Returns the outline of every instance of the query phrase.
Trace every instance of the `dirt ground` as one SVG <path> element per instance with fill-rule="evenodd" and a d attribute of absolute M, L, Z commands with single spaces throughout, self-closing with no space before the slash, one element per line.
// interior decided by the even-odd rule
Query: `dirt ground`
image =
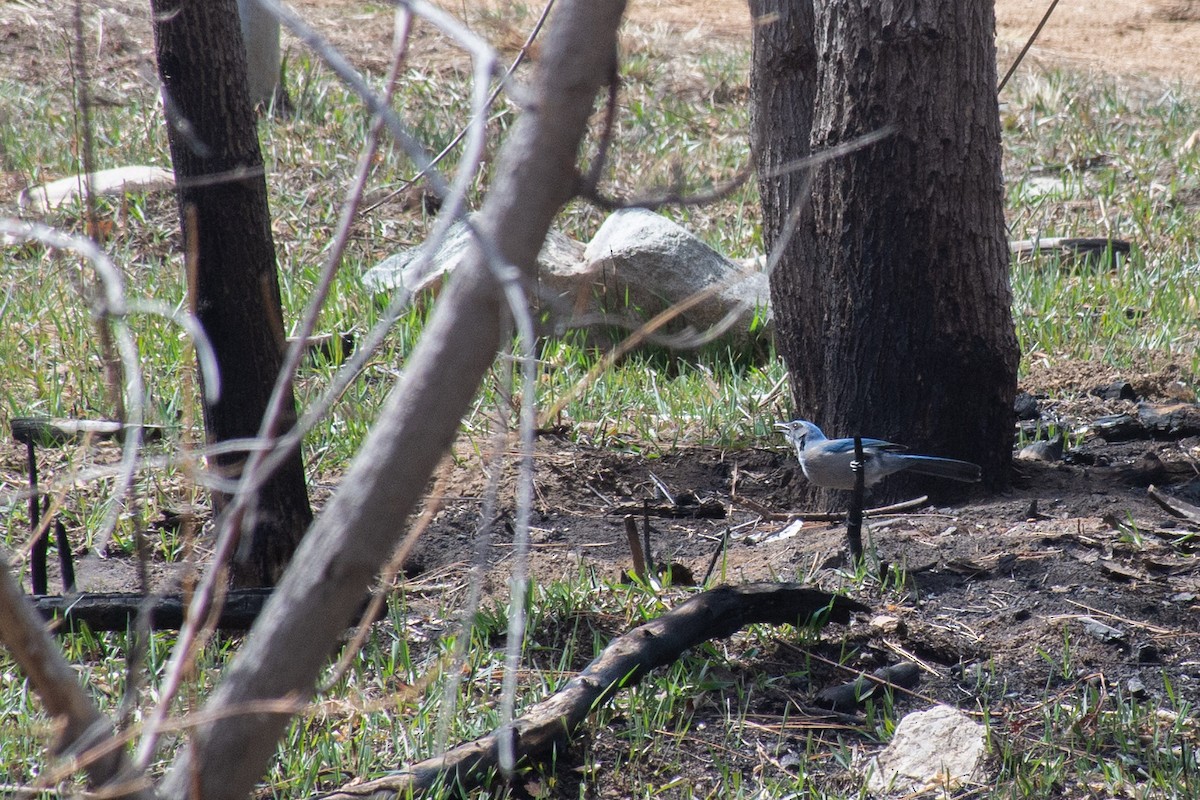
<path fill-rule="evenodd" d="M 1027 69 L 1063 65 L 1129 77 L 1146 77 L 1194 84 L 1200 81 L 1200 0 L 1130 0 L 1115 3 L 1102 0 L 1074 0 L 1058 5 L 1026 59 Z M 628 6 L 629 29 L 672 39 L 672 51 L 681 55 L 710 45 L 712 39 L 747 40 L 751 23 L 747 2 L 738 0 L 634 0 Z M 56 28 L 69 29 L 70 8 L 51 4 L 6 3 L 0 7 L 0 73 L 32 80 L 63 79 L 65 65 L 46 55 L 59 44 L 51 34 Z M 87 5 L 97 10 L 92 29 L 100 76 L 109 68 L 124 72 L 123 87 L 146 86 L 153 76 L 152 55 L 144 4 L 135 0 L 106 0 Z M 386 6 L 343 0 L 297 0 L 293 5 L 362 67 L 382 67 L 386 62 L 392 17 Z M 526 33 L 524 22 L 532 20 L 531 6 L 498 0 L 467 0 L 446 5 L 492 37 L 504 49 L 519 46 Z M 997 34 L 1001 73 L 1031 35 L 1050 0 L 996 0 Z M 415 53 L 419 56 L 446 49 L 431 37 Z M 284 48 L 299 46 L 285 34 Z"/>
<path fill-rule="evenodd" d="M 1200 528 L 1172 517 L 1147 495 L 1151 483 L 1180 499 L 1200 504 L 1200 436 L 1173 440 L 1105 441 L 1093 435 L 1058 464 L 1017 460 L 1012 490 L 944 507 L 927 506 L 870 521 L 869 536 L 883 564 L 905 567 L 908 577 L 903 600 L 875 603 L 880 612 L 901 619 L 903 633 L 864 648 L 883 663 L 905 650 L 927 667 L 928 693 L 950 700 L 962 689 L 954 678 L 967 665 L 991 662 L 1017 692 L 1030 698 L 1044 692 L 1051 667 L 1037 652 L 1060 653 L 1068 636 L 1079 677 L 1098 675 L 1127 690 L 1161 692 L 1164 672 L 1184 695 L 1200 701 L 1200 628 L 1197 624 L 1200 566 L 1195 556 Z M 799 528 L 764 514 L 802 509 L 806 483 L 791 452 L 774 440 L 751 450 L 687 449 L 650 460 L 639 454 L 585 448 L 546 436 L 538 443 L 532 564 L 540 578 L 569 577 L 588 567 L 614 578 L 631 563 L 622 520 L 649 507 L 655 561 L 685 566 L 699 581 L 719 551 L 718 569 L 729 581 L 768 580 L 812 572 L 827 586 L 842 585 L 845 547 L 844 526 L 810 521 Z M 469 562 L 483 481 L 474 465 L 456 467 L 450 484 L 468 497 L 450 497 L 410 564 L 413 573 L 457 571 Z M 1135 402 L 1087 396 L 1046 404 L 1047 414 L 1078 423 L 1132 410 Z M 1174 370 L 1126 378 L 1135 386 L 1174 386 Z M 485 558 L 500 564 L 510 557 L 511 538 L 501 535 Z M 1096 637 L 1093 619 L 1123 632 L 1114 641 Z M 1144 395 L 1143 400 L 1168 402 L 1167 392 Z"/>
<path fill-rule="evenodd" d="M 1091 436 L 1058 464 L 1018 461 L 1012 490 L 947 507 L 927 506 L 870 521 L 870 539 L 884 563 L 904 567 L 908 582 L 886 600 L 863 597 L 891 620 L 855 622 L 846 635 L 861 648 L 856 667 L 870 668 L 907 659 L 922 665 L 922 693 L 953 704 L 971 703 L 972 669 L 993 663 L 1017 706 L 1044 698 L 1049 687 L 1096 680 L 1123 693 L 1163 700 L 1167 676 L 1182 699 L 1200 703 L 1200 565 L 1196 560 L 1197 528 L 1169 515 L 1146 494 L 1149 483 L 1200 505 L 1200 436 L 1110 442 Z M 729 532 L 719 567 L 729 581 L 788 578 L 809 572 L 826 586 L 840 585 L 844 532 L 826 523 L 808 523 L 798 530 L 763 513 L 795 510 L 805 489 L 794 458 L 779 439 L 746 451 L 685 450 L 650 459 L 634 453 L 592 449 L 547 435 L 538 441 L 532 567 L 540 581 L 574 574 L 587 567 L 613 577 L 629 565 L 622 518 L 649 505 L 656 559 L 684 565 L 699 579 Z M 1032 51 L 1027 70 L 1055 64 L 1195 84 L 1200 80 L 1200 1 L 1118 3 L 1078 0 L 1061 6 Z M 1125 379 L 1141 399 L 1162 403 L 1185 398 L 1176 368 L 1161 363 L 1141 374 L 1118 374 L 1087 364 L 1036 368 L 1023 388 L 1041 397 L 1044 411 L 1081 427 L 1105 415 L 1133 411 L 1135 401 L 1089 396 L 1089 389 Z M 414 578 L 460 573 L 471 560 L 483 485 L 477 461 L 453 466 L 445 504 L 408 565 Z M 745 3 L 728 0 L 641 0 L 631 3 L 630 26 L 679 41 L 681 48 L 707 46 L 712 37 L 745 38 L 750 22 Z M 0 73 L 26 80 L 63 80 L 65 67 L 48 55 L 46 21 L 68 13 L 45 6 L 11 3 L 0 6 Z M 150 81 L 148 41 L 139 3 L 118 0 L 103 5 L 106 24 L 97 81 L 113 93 Z M 363 66 L 380 66 L 390 34 L 390 13 L 380 6 L 330 0 L 295 2 Z M 1046 0 L 1000 0 L 997 5 L 1002 68 L 1025 41 L 1046 4 Z M 512 560 L 510 542 L 502 535 L 489 545 L 488 561 L 501 566 Z M 89 576 L 100 585 L 123 582 L 111 560 Z M 1071 673 L 1063 676 L 1041 653 L 1062 654 L 1069 640 Z M 4 452 L 5 472 L 20 475 L 21 452 Z M 713 519 L 692 515 L 693 508 L 721 514 Z"/>
<path fill-rule="evenodd" d="M 1126 0 L 1117 3 L 1098 0 L 1071 0 L 1057 6 L 1027 57 L 1028 65 L 1040 67 L 1062 65 L 1099 71 L 1117 75 L 1157 78 L 1195 83 L 1200 75 L 1200 0 Z M 747 3 L 739 0 L 682 0 L 632 0 L 629 5 L 629 19 L 642 26 L 667 26 L 683 34 L 740 38 L 748 36 L 751 22 Z M 996 10 L 1001 74 L 1030 36 L 1049 5 L 1049 0 L 996 0 Z"/>

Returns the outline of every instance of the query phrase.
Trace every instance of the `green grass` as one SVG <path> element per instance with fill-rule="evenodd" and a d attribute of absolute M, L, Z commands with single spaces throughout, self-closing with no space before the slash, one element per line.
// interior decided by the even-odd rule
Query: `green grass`
<path fill-rule="evenodd" d="M 1014 312 L 1025 359 L 1097 360 L 1120 368 L 1152 358 L 1182 360 L 1192 377 L 1198 373 L 1200 152 L 1180 154 L 1177 147 L 1200 123 L 1200 106 L 1185 92 L 1122 86 L 1064 72 L 1015 81 L 1005 95 L 1005 158 L 1012 237 L 1113 235 L 1133 241 L 1134 254 L 1119 263 L 1069 263 L 1047 258 L 1013 266 Z M 600 774 L 629 797 L 856 797 L 854 753 L 889 736 L 896 722 L 891 705 L 881 703 L 864 729 L 834 733 L 789 729 L 809 665 L 778 666 L 770 657 L 778 631 L 751 629 L 730 641 L 708 645 L 619 697 L 589 723 L 575 773 L 542 772 L 530 785 L 549 796 L 579 792 Z M 348 674 L 290 728 L 267 783 L 272 796 L 299 797 L 435 753 L 440 730 L 450 742 L 478 736 L 495 725 L 507 611 L 485 606 L 469 635 L 449 624 L 461 599 L 458 588 L 432 601 L 412 587 L 398 597 Z M 580 336 L 543 344 L 537 402 L 542 409 L 569 395 L 561 416 L 579 442 L 657 455 L 688 443 L 736 446 L 765 440 L 787 406 L 778 358 L 759 361 L 721 347 L 684 355 L 650 349 L 631 354 L 591 383 L 580 384 L 600 357 Z M 1014 709 L 1001 691 L 983 693 L 993 755 L 1000 765 L 996 796 L 1198 796 L 1194 710 L 1174 699 L 1166 710 L 1082 684 L 1048 691 L 1046 705 Z M 651 39 L 634 41 L 625 54 L 621 115 L 604 192 L 615 195 L 667 187 L 703 190 L 734 174 L 747 158 L 746 52 L 733 49 L 680 60 Z M 321 67 L 300 55 L 289 66 L 299 117 L 261 122 L 286 318 L 296 319 L 314 286 L 368 120 L 359 105 Z M 93 324 L 73 282 L 93 280 L 76 259 L 31 246 L 1 250 L 0 420 L 32 414 L 109 415 Z M 574 581 L 535 587 L 519 708 L 551 693 L 616 634 L 662 610 L 662 600 L 641 589 L 604 584 L 582 574 Z M 130 295 L 179 306 L 184 296 L 174 200 L 166 195 L 101 204 L 100 215 L 114 224 L 106 249 L 125 272 Z M 312 477 L 335 480 L 357 448 L 420 333 L 429 308 L 422 304 L 403 316 L 367 369 L 304 444 Z M 60 90 L 4 83 L 0 92 L 12 110 L 0 130 L 2 169 L 34 182 L 68 175 L 78 167 L 70 99 Z M 387 300 L 363 293 L 358 275 L 386 254 L 421 242 L 431 222 L 420 209 L 402 210 L 394 203 L 361 216 L 319 328 L 362 335 L 379 319 Z M 170 427 L 164 457 L 201 438 L 190 348 L 178 329 L 156 318 L 133 320 L 148 388 L 147 421 Z M 0 780 L 9 785 L 30 784 L 41 772 L 51 727 L 7 654 L 0 656 Z M 170 162 L 151 93 L 94 112 L 98 166 Z M 468 92 L 461 72 L 412 68 L 395 105 L 436 151 L 464 120 Z M 752 181 L 732 197 L 708 207 L 665 211 L 731 258 L 750 256 L 762 248 Z M 61 639 L 103 710 L 114 712 L 123 693 L 128 636 L 80 634 Z M 199 501 L 179 464 L 169 463 L 142 478 L 146 518 Z M 99 481 L 64 496 L 72 528 L 88 530 L 104 515 L 111 482 Z M 198 707 L 238 640 L 230 637 L 208 645 L 184 710 Z M 69 450 L 44 458 L 46 481 L 112 461 L 111 449 Z M 369 197 L 376 200 L 407 182 L 413 169 L 389 145 L 371 177 Z M 319 396 L 342 361 L 338 356 L 305 366 L 296 390 L 302 405 Z M 591 205 L 573 202 L 558 219 L 565 232 L 586 240 L 603 219 Z M 445 684 L 457 635 L 472 636 L 460 683 L 445 706 Z M 499 391 L 490 380 L 465 428 L 485 432 Z M 20 502 L 4 517 L 4 545 L 18 550 L 28 534 Z M 148 670 L 159 675 L 173 637 L 154 635 Z M 47 221 L 80 233 L 80 209 L 68 207 Z M 1044 654 L 1051 670 L 1068 671 L 1071 655 L 1066 639 L 1061 652 Z M 20 484 L 20 453 L 5 463 L 6 490 Z M 117 530 L 116 547 L 129 549 L 135 520 L 125 518 Z M 1030 191 L 1027 177 L 1060 177 L 1049 194 Z M 498 138 L 515 114 L 501 107 L 490 125 Z M 176 559 L 180 544 L 165 533 L 154 545 Z"/>
<path fill-rule="evenodd" d="M 1084 359 L 1126 368 L 1150 356 L 1179 360 L 1194 382 L 1200 371 L 1200 260 L 1200 151 L 1183 151 L 1183 144 L 1200 123 L 1200 107 L 1193 94 L 1157 86 L 1127 86 L 1060 72 L 1016 82 L 1005 94 L 1005 172 L 1009 188 L 1009 225 L 1014 239 L 1054 236 L 1109 237 L 1130 240 L 1134 249 L 1128 258 L 1072 262 L 1048 256 L 1015 265 L 1013 272 L 1014 314 L 1025 359 Z M 1030 178 L 1054 180 L 1058 185 L 1029 190 Z"/>

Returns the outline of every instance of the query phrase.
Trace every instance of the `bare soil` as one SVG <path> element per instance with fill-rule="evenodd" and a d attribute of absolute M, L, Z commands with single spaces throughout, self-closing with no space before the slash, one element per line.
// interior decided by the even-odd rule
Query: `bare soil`
<path fill-rule="evenodd" d="M 1200 504 L 1199 438 L 1111 443 L 1092 436 L 1060 463 L 1017 462 L 1012 489 L 995 496 L 978 495 L 949 507 L 930 506 L 870 521 L 870 541 L 881 563 L 903 568 L 903 586 L 881 593 L 847 580 L 841 527 L 812 522 L 784 536 L 785 524 L 762 513 L 797 510 L 805 482 L 783 441 L 765 441 L 753 449 L 727 451 L 703 448 L 655 454 L 594 449 L 547 435 L 538 441 L 531 567 L 538 580 L 547 581 L 592 569 L 613 578 L 630 566 L 623 521 L 625 514 L 670 506 L 662 487 L 675 499 L 673 516 L 651 516 L 654 559 L 685 566 L 699 579 L 718 550 L 721 580 L 787 579 L 804 573 L 828 588 L 848 587 L 890 620 L 859 620 L 844 635 L 858 651 L 852 666 L 870 668 L 907 659 L 921 664 L 924 696 L 972 708 L 977 687 L 973 668 L 993 669 L 1006 688 L 991 701 L 1019 712 L 1054 691 L 1089 682 L 1165 703 L 1165 677 L 1180 698 L 1200 703 L 1200 573 L 1195 530 L 1168 515 L 1146 495 L 1148 483 Z M 1200 2 L 1078 2 L 1062 4 L 1033 51 L 1027 70 L 1057 64 L 1195 84 L 1200 76 Z M 1034 365 L 1026 387 L 1060 418 L 1079 423 L 1133 408 L 1128 400 L 1106 401 L 1086 394 L 1094 386 L 1127 379 L 1145 400 L 1180 400 L 1179 371 L 1170 365 L 1153 365 L 1143 374 L 1119 375 L 1091 364 Z M 484 481 L 481 463 L 465 451 L 450 467 L 444 504 L 407 566 L 412 578 L 459 574 L 472 562 Z M 671 39 L 681 49 L 710 47 L 713 39 L 745 40 L 750 22 L 745 3 L 728 0 L 642 0 L 631 4 L 630 30 Z M 69 7 L 11 3 L 0 7 L 0 74 L 28 81 L 63 82 L 68 71 L 46 30 L 68 30 Z M 152 52 L 142 2 L 116 0 L 103 5 L 104 35 L 89 38 L 99 57 L 93 71 L 102 98 L 152 86 Z M 330 0 L 304 0 L 294 4 L 364 68 L 382 69 L 391 33 L 391 13 L 382 7 Z M 1003 66 L 1031 31 L 1047 0 L 1000 0 L 997 6 Z M 112 589 L 132 584 L 133 566 L 117 558 L 87 562 L 82 575 L 84 587 Z M 499 569 L 512 561 L 511 542 L 501 527 L 484 556 Z M 24 454 L 7 443 L 0 454 L 9 486 L 20 481 Z M 502 32 L 506 22 L 470 3 L 476 28 Z M 449 57 L 446 43 L 428 35 L 417 52 L 430 59 Z M 758 668 L 768 670 L 795 657 L 784 647 L 759 657 Z M 714 519 L 689 516 L 689 509 L 715 507 L 725 515 Z M 512 516 L 510 475 L 501 496 L 502 516 Z M 1093 620 L 1117 630 L 1116 639 L 1102 637 Z M 602 794 L 621 794 L 615 776 Z"/>
<path fill-rule="evenodd" d="M 1020 694 L 1042 695 L 1053 668 L 1037 652 L 1062 653 L 1065 635 L 1070 639 L 1080 677 L 1097 674 L 1116 685 L 1138 677 L 1151 692 L 1161 691 L 1164 672 L 1185 695 L 1200 700 L 1200 685 L 1193 676 L 1200 660 L 1198 529 L 1170 516 L 1146 494 L 1151 483 L 1188 502 L 1200 503 L 1199 436 L 1179 440 L 1108 443 L 1093 436 L 1057 464 L 1018 460 L 1011 489 L 998 495 L 979 495 L 950 506 L 929 506 L 871 521 L 869 537 L 880 563 L 905 568 L 908 581 L 898 595 L 860 598 L 904 622 L 894 641 L 927 664 L 934 694 L 952 699 L 953 674 L 965 664 L 991 661 Z M 648 459 L 642 454 L 589 448 L 545 436 L 538 443 L 531 564 L 540 580 L 574 576 L 587 567 L 615 579 L 631 566 L 623 519 L 631 513 L 642 527 L 648 511 L 656 563 L 681 565 L 700 581 L 719 552 L 717 574 L 730 581 L 771 580 L 812 572 L 825 587 L 847 586 L 844 526 L 811 521 L 798 530 L 768 515 L 801 510 L 807 486 L 792 454 L 778 441 L 749 450 L 685 449 Z M 410 567 L 412 573 L 458 571 L 470 563 L 483 483 L 476 463 L 459 463 L 448 483 L 468 496 L 445 498 L 445 508 L 423 537 Z M 1085 397 L 1057 405 L 1065 419 L 1132 411 L 1133 402 Z M 1084 630 L 1089 617 L 1105 622 L 1127 634 L 1117 643 L 1096 640 Z M 501 563 L 511 556 L 511 538 L 501 533 L 493 542 L 486 563 Z M 876 642 L 874 658 L 896 660 L 896 651 Z M 728 511 L 718 518 L 702 518 L 714 509 Z"/>
<path fill-rule="evenodd" d="M 1028 69 L 1065 66 L 1123 76 L 1196 83 L 1200 75 L 1200 0 L 1127 0 L 1123 2 L 1104 2 L 1100 0 L 1075 0 L 1058 5 L 1027 56 Z M 634 0 L 629 7 L 629 21 L 644 27 L 661 27 L 702 40 L 712 37 L 746 40 L 751 24 L 747 3 L 736 0 L 682 0 Z M 997 42 L 1001 52 L 1000 65 L 1002 73 L 1028 39 L 1050 4 L 1050 0 L 996 0 Z"/>

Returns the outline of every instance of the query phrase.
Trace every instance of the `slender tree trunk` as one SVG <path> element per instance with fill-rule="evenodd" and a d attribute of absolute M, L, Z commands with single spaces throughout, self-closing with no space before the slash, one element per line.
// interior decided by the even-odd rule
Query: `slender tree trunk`
<path fill-rule="evenodd" d="M 265 180 L 254 115 L 246 90 L 246 63 L 235 0 L 190 1 L 152 0 L 157 54 L 188 265 L 189 291 L 195 310 L 213 346 L 220 369 L 221 392 L 218 402 L 205 405 L 205 427 L 210 444 L 257 435 L 283 357 L 284 331 Z M 282 572 L 312 519 L 300 454 L 288 460 L 261 488 L 255 509 L 243 522 L 243 545 L 233 566 L 233 583 L 238 586 L 271 586 Z M 237 477 L 246 457 L 241 452 L 216 457 L 215 464 L 225 476 Z M 294 399 L 289 395 L 281 431 L 295 421 Z M 229 498 L 214 491 L 214 508 L 219 511 Z"/>
<path fill-rule="evenodd" d="M 1007 483 L 1012 441 L 1012 407 L 1019 354 L 1012 321 L 1000 162 L 1000 132 L 996 94 L 993 3 L 988 0 L 906 0 L 882 5 L 868 0 L 816 0 L 812 38 L 817 52 L 810 145 L 816 151 L 892 125 L 896 132 L 888 139 L 816 170 L 798 252 L 788 251 L 771 279 L 780 347 L 789 368 L 797 413 L 819 423 L 829 435 L 872 435 L 903 442 L 920 451 L 968 459 L 983 465 L 986 485 L 997 489 Z M 756 86 L 790 67 L 764 57 L 775 50 L 758 46 L 755 60 Z M 790 142 L 789 118 L 781 115 L 779 129 L 766 125 L 765 137 Z M 764 119 L 778 103 L 760 92 L 755 100 Z M 889 495 L 913 490 L 907 479 L 887 484 Z M 775 216 L 765 227 L 778 231 L 780 209 L 764 209 Z M 805 88 L 794 88 L 794 102 L 804 104 Z M 771 28 L 763 26 L 757 35 L 765 39 Z"/>

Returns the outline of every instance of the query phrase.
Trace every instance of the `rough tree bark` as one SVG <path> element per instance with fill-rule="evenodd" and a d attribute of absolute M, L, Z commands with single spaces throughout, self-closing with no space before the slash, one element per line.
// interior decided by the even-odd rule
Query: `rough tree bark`
<path fill-rule="evenodd" d="M 375 575 L 393 551 L 405 527 L 400 523 L 415 507 L 435 467 L 452 442 L 460 420 L 510 329 L 499 288 L 477 246 L 469 263 L 444 292 L 400 380 L 333 498 L 325 507 L 201 716 L 213 721 L 197 726 L 159 790 L 162 796 L 217 800 L 245 798 L 264 771 L 290 718 L 285 714 L 237 713 L 248 701 L 307 696 Z M 480 230 L 504 258 L 529 277 L 552 218 L 570 196 L 576 180 L 575 162 L 597 91 L 611 69 L 616 50 L 616 31 L 625 5 L 620 0 L 569 0 L 557 4 L 547 30 L 534 84 L 522 94 L 525 111 L 510 132 L 497 160 L 496 177 L 475 220 Z"/>
<path fill-rule="evenodd" d="M 757 26 L 754 64 L 759 170 L 891 125 L 896 129 L 889 139 L 815 170 L 811 194 L 795 198 L 764 180 L 764 239 L 774 246 L 790 202 L 811 202 L 800 236 L 771 277 L 778 345 L 789 368 L 796 411 L 838 437 L 861 433 L 904 442 L 921 451 L 980 462 L 989 488 L 1007 484 L 1012 438 L 1012 407 L 1019 354 L 1012 321 L 1000 162 L 1000 132 L 996 94 L 993 3 L 988 0 L 906 0 L 882 5 L 865 0 L 815 0 L 812 27 L 805 31 L 805 13 L 783 2 L 754 2 L 762 24 Z M 890 485 L 889 497 L 912 488 L 906 479 Z M 809 140 L 804 142 L 805 114 L 812 108 Z M 762 14 L 785 8 L 773 22 Z"/>
<path fill-rule="evenodd" d="M 818 56 L 813 35 L 813 0 L 750 0 L 752 27 L 751 111 L 753 147 L 762 212 L 762 233 L 766 252 L 780 259 L 773 272 L 777 276 L 787 273 L 787 280 L 771 279 L 770 288 L 776 346 L 790 366 L 792 354 L 800 351 L 801 315 L 806 313 L 802 298 L 816 290 L 815 272 L 800 267 L 813 250 L 812 205 L 810 201 L 810 172 L 786 169 L 788 164 L 809 155 Z"/>
<path fill-rule="evenodd" d="M 257 436 L 282 360 L 285 340 L 276 263 L 256 121 L 246 90 L 246 65 L 235 0 L 199 2 L 152 0 L 155 41 L 185 246 L 189 256 L 188 283 L 194 309 L 213 346 L 220 370 L 221 394 L 218 401 L 203 408 L 209 443 Z M 312 519 L 301 456 L 296 453 L 261 487 L 255 509 L 243 522 L 243 537 L 249 537 L 231 568 L 234 586 L 272 586 L 281 574 Z M 232 453 L 216 457 L 216 466 L 226 476 L 238 476 L 246 454 Z M 289 391 L 280 430 L 286 430 L 295 420 L 294 401 Z M 215 510 L 220 510 L 229 497 L 213 492 Z"/>

